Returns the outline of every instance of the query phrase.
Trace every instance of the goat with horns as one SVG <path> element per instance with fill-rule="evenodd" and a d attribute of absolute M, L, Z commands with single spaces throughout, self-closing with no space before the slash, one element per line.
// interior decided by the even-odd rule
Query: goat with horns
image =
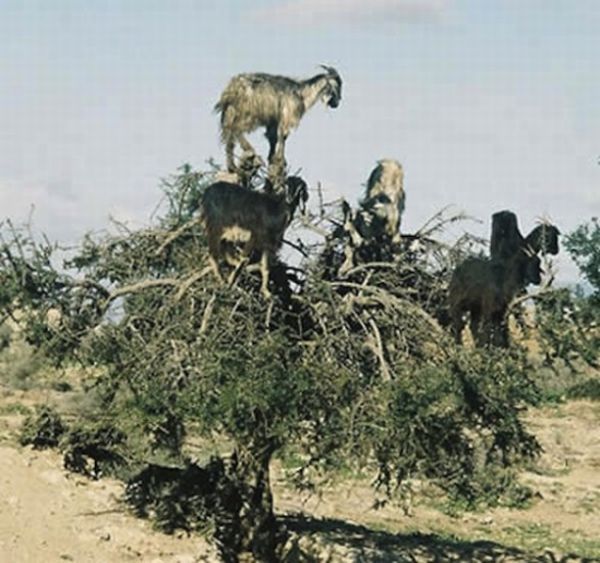
<path fill-rule="evenodd" d="M 231 78 L 214 109 L 220 114 L 221 138 L 226 148 L 226 162 L 229 172 L 237 172 L 234 160 L 234 150 L 236 141 L 246 153 L 254 153 L 255 151 L 244 135 L 262 127 L 266 130 L 265 134 L 269 143 L 268 165 L 275 165 L 281 169 L 285 168 L 284 146 L 287 138 L 292 129 L 297 127 L 305 112 L 319 100 L 335 109 L 341 101 L 342 81 L 340 75 L 334 68 L 321 65 L 326 71 L 303 81 L 286 77 L 262 73 L 241 74 Z"/>
<path fill-rule="evenodd" d="M 455 269 L 449 287 L 448 296 L 449 310 L 453 333 L 457 343 L 461 343 L 461 334 L 465 323 L 464 314 L 469 312 L 471 333 L 477 346 L 494 345 L 508 347 L 508 333 L 507 316 L 512 300 L 530 284 L 541 285 L 541 266 L 539 257 L 529 248 L 523 247 L 506 259 L 474 257 L 468 258 Z"/>

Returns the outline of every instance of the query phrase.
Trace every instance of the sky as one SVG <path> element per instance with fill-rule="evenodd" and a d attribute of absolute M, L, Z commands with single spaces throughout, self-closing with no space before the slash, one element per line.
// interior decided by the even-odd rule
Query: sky
<path fill-rule="evenodd" d="M 10 217 L 17 222 L 32 218 L 34 228 L 63 243 L 75 242 L 85 231 L 106 228 L 110 216 L 135 226 L 147 225 L 161 197 L 160 181 L 186 162 L 202 170 L 209 158 L 225 161 L 213 106 L 230 77 L 241 72 L 258 71 L 303 78 L 319 73 L 319 63 L 335 66 L 343 78 L 343 100 L 335 111 L 319 104 L 310 110 L 288 140 L 285 156 L 292 170 L 299 170 L 311 186 L 321 183 L 327 200 L 343 196 L 354 204 L 361 197 L 367 177 L 379 158 L 396 158 L 404 166 L 407 200 L 402 230 L 412 233 L 447 204 L 482 221 L 465 224 L 464 229 L 488 237 L 491 214 L 504 208 L 516 212 L 524 235 L 542 218 L 549 218 L 565 233 L 600 213 L 600 2 L 593 0 L 155 0 L 0 0 L 0 218 Z M 576 268 L 562 255 L 558 261 L 558 282 L 569 283 L 576 279 Z M 256 148 L 266 155 L 266 144 L 260 131 L 250 137 Z"/>

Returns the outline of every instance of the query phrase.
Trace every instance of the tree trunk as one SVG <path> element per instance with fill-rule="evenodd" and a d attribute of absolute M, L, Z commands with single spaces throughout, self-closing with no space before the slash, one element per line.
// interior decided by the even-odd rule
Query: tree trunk
<path fill-rule="evenodd" d="M 234 563 L 250 561 L 264 563 L 275 563 L 279 560 L 276 554 L 278 545 L 282 542 L 281 532 L 278 528 L 273 510 L 273 501 L 270 484 L 269 471 L 270 460 L 276 448 L 275 444 L 261 440 L 260 446 L 254 444 L 236 447 L 230 469 L 230 476 L 235 485 L 236 492 L 234 503 L 228 503 L 235 513 L 229 513 L 228 523 L 217 534 L 221 547 L 223 559 L 227 563 Z"/>

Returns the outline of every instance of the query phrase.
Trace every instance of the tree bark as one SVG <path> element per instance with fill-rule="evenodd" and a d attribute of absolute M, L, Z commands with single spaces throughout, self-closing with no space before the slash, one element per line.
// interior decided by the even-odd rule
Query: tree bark
<path fill-rule="evenodd" d="M 277 555 L 277 548 L 282 542 L 281 532 L 278 527 L 273 509 L 273 500 L 270 483 L 269 467 L 272 456 L 277 447 L 271 440 L 260 440 L 249 445 L 237 446 L 232 457 L 230 469 L 231 480 L 236 484 L 237 491 L 234 514 L 230 514 L 229 531 L 225 535 L 221 534 L 220 540 L 223 558 L 226 563 L 235 563 L 251 561 L 259 563 L 275 563 L 280 560 Z"/>

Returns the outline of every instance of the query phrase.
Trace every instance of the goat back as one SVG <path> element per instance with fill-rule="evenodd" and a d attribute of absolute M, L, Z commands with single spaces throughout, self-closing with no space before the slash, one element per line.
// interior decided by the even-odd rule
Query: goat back
<path fill-rule="evenodd" d="M 278 231 L 287 220 L 285 202 L 280 196 L 256 191 L 231 183 L 221 181 L 213 184 L 206 189 L 202 195 L 201 206 L 203 219 L 209 229 L 234 225 L 254 231 L 258 229 L 262 229 L 268 232 Z"/>

